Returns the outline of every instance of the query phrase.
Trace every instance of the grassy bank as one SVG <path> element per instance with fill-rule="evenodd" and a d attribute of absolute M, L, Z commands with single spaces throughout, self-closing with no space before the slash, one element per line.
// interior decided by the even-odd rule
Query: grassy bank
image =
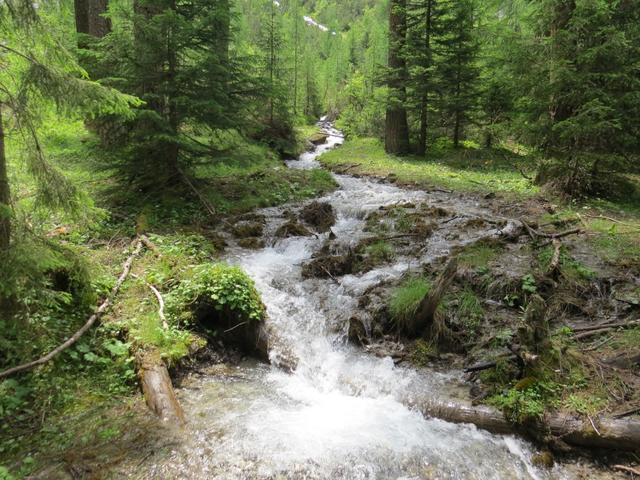
<path fill-rule="evenodd" d="M 385 177 L 394 176 L 399 183 L 414 185 L 425 188 L 436 187 L 468 192 L 499 192 L 525 198 L 539 193 L 539 189 L 523 176 L 518 169 L 525 171 L 532 169 L 531 160 L 524 156 L 517 155 L 507 150 L 486 150 L 473 147 L 456 150 L 446 148 L 436 149 L 430 153 L 428 158 L 410 157 L 397 157 L 386 154 L 380 140 L 369 138 L 358 138 L 347 141 L 344 146 L 321 157 L 322 164 L 335 171 L 347 171 L 351 174 L 358 174 Z"/>

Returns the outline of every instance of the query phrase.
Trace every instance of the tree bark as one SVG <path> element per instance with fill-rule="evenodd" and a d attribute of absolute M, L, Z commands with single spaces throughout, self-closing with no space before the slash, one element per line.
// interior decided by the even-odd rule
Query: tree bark
<path fill-rule="evenodd" d="M 407 114 L 405 106 L 406 100 L 407 67 L 404 52 L 406 41 L 407 24 L 406 13 L 406 0 L 391 0 L 389 19 L 389 49 L 388 60 L 389 76 L 388 80 L 389 90 L 389 96 L 386 113 L 385 136 L 385 149 L 387 153 L 399 155 L 407 155 L 410 150 Z"/>
<path fill-rule="evenodd" d="M 500 434 L 522 433 L 539 437 L 548 434 L 561 439 L 567 444 L 579 447 L 611 449 L 629 451 L 640 451 L 640 420 L 632 419 L 621 420 L 606 418 L 593 418 L 593 422 L 565 415 L 557 414 L 548 416 L 534 424 L 525 427 L 515 425 L 505 419 L 502 413 L 486 406 L 477 406 L 473 407 L 452 402 L 444 402 L 432 400 L 422 400 L 415 405 L 425 416 L 437 418 L 454 423 L 468 423 L 493 433 Z"/>
<path fill-rule="evenodd" d="M 417 152 L 421 156 L 426 154 L 427 146 L 428 122 L 428 112 L 429 88 L 427 84 L 429 74 L 428 70 L 431 65 L 431 44 L 432 20 L 433 0 L 426 0 L 427 3 L 425 15 L 425 54 L 427 58 L 425 66 L 426 71 L 424 75 L 422 88 L 423 89 L 420 106 L 420 125 L 419 142 Z"/>
<path fill-rule="evenodd" d="M 420 303 L 415 323 L 417 332 L 425 332 L 434 326 L 435 317 L 436 311 L 442 299 L 454 280 L 457 272 L 458 263 L 456 257 L 452 257 L 448 261 L 443 271 L 437 279 L 433 287 Z"/>
<path fill-rule="evenodd" d="M 142 389 L 148 408 L 164 421 L 180 425 L 185 424 L 185 419 L 184 412 L 176 397 L 168 371 L 157 352 L 152 352 L 144 355 L 140 362 L 139 371 L 139 375 Z"/>
<path fill-rule="evenodd" d="M 11 237 L 10 197 L 10 187 L 8 178 L 5 148 L 5 138 L 3 125 L 2 106 L 0 103 L 0 251 L 4 251 L 9 249 Z"/>
<path fill-rule="evenodd" d="M 111 30 L 111 20 L 103 16 L 108 11 L 108 0 L 74 0 L 76 31 L 81 34 L 89 35 L 97 38 L 101 38 L 107 35 Z"/>

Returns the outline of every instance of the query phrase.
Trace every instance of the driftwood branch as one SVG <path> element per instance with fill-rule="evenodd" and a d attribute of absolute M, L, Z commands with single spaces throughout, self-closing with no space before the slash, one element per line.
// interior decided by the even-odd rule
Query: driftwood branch
<path fill-rule="evenodd" d="M 164 313 L 165 305 L 163 298 L 160 292 L 152 285 L 148 283 L 148 286 L 154 294 L 158 302 L 159 306 L 159 316 L 162 321 L 163 329 L 168 330 L 168 325 L 166 317 Z"/>
<path fill-rule="evenodd" d="M 543 238 L 553 240 L 557 240 L 569 236 L 583 233 L 582 229 L 578 228 L 568 230 L 563 232 L 557 233 L 551 233 L 541 232 L 531 227 L 528 223 L 521 219 L 520 222 L 522 223 L 533 240 L 537 240 L 539 238 Z"/>
<path fill-rule="evenodd" d="M 163 420 L 181 425 L 185 423 L 185 418 L 183 410 L 176 397 L 167 368 L 157 353 L 152 352 L 146 354 L 140 361 L 139 370 L 139 374 L 142 390 L 147 404 L 150 410 Z"/>
<path fill-rule="evenodd" d="M 133 241 L 134 251 L 127 259 L 123 265 L 122 272 L 116 283 L 107 297 L 94 313 L 81 328 L 62 344 L 44 356 L 34 361 L 8 369 L 0 373 L 0 379 L 5 378 L 11 375 L 33 369 L 48 362 L 56 356 L 76 343 L 101 317 L 111 306 L 120 289 L 130 273 L 135 257 L 139 255 L 143 245 L 142 240 L 138 237 Z"/>

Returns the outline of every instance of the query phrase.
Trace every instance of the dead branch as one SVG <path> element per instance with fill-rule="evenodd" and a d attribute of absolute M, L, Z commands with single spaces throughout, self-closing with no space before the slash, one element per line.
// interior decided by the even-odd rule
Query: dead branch
<path fill-rule="evenodd" d="M 147 284 L 152 291 L 156 297 L 159 305 L 159 316 L 162 322 L 163 327 L 164 331 L 168 329 L 168 324 L 164 312 L 165 304 L 160 292 L 151 284 Z"/>
<path fill-rule="evenodd" d="M 624 472 L 629 473 L 636 476 L 640 476 L 640 470 L 634 468 L 621 465 L 614 465 L 612 469 L 622 471 Z"/>
<path fill-rule="evenodd" d="M 111 306 L 120 289 L 130 273 L 134 259 L 138 256 L 142 249 L 143 244 L 141 239 L 138 237 L 130 244 L 135 247 L 133 252 L 127 259 L 123 265 L 122 272 L 116 283 L 107 297 L 94 313 L 81 328 L 66 341 L 46 355 L 34 361 L 11 368 L 0 373 L 0 379 L 5 378 L 11 375 L 33 369 L 48 362 L 63 351 L 75 344 Z"/>
<path fill-rule="evenodd" d="M 563 232 L 557 233 L 551 233 L 541 232 L 534 229 L 529 225 L 522 219 L 519 221 L 524 225 L 532 239 L 544 238 L 554 240 L 560 239 L 571 235 L 583 233 L 582 229 L 578 228 L 568 230 Z"/>
<path fill-rule="evenodd" d="M 142 242 L 146 248 L 153 252 L 157 257 L 161 257 L 162 255 L 158 248 L 147 236 L 143 234 L 139 237 Z"/>
<path fill-rule="evenodd" d="M 636 408 L 631 409 L 614 415 L 614 418 L 622 418 L 633 415 L 639 413 L 640 413 L 640 407 L 636 407 Z"/>
<path fill-rule="evenodd" d="M 547 272 L 548 275 L 555 275 L 559 270 L 560 266 L 561 254 L 561 250 L 562 244 L 560 240 L 554 238 L 553 243 L 554 249 L 554 253 L 549 268 Z"/>
<path fill-rule="evenodd" d="M 213 206 L 195 186 L 189 178 L 183 171 L 179 169 L 178 172 L 186 185 L 188 186 L 200 201 L 205 208 L 212 217 L 216 217 L 216 212 Z"/>
<path fill-rule="evenodd" d="M 638 225 L 627 223 L 617 220 L 613 218 L 601 215 L 587 215 L 588 218 L 596 219 L 600 219 L 610 221 L 610 222 L 624 226 L 631 227 L 637 227 Z"/>

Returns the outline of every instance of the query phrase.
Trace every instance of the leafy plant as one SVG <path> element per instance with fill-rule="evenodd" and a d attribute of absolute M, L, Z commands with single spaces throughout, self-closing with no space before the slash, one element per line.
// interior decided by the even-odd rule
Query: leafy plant
<path fill-rule="evenodd" d="M 167 310 L 171 317 L 177 320 L 191 320 L 196 306 L 203 302 L 210 303 L 217 311 L 228 311 L 247 321 L 262 321 L 265 315 L 265 308 L 256 289 L 253 281 L 238 267 L 220 263 L 212 265 L 206 264 L 195 267 L 191 277 L 183 280 L 171 293 L 167 299 Z"/>

